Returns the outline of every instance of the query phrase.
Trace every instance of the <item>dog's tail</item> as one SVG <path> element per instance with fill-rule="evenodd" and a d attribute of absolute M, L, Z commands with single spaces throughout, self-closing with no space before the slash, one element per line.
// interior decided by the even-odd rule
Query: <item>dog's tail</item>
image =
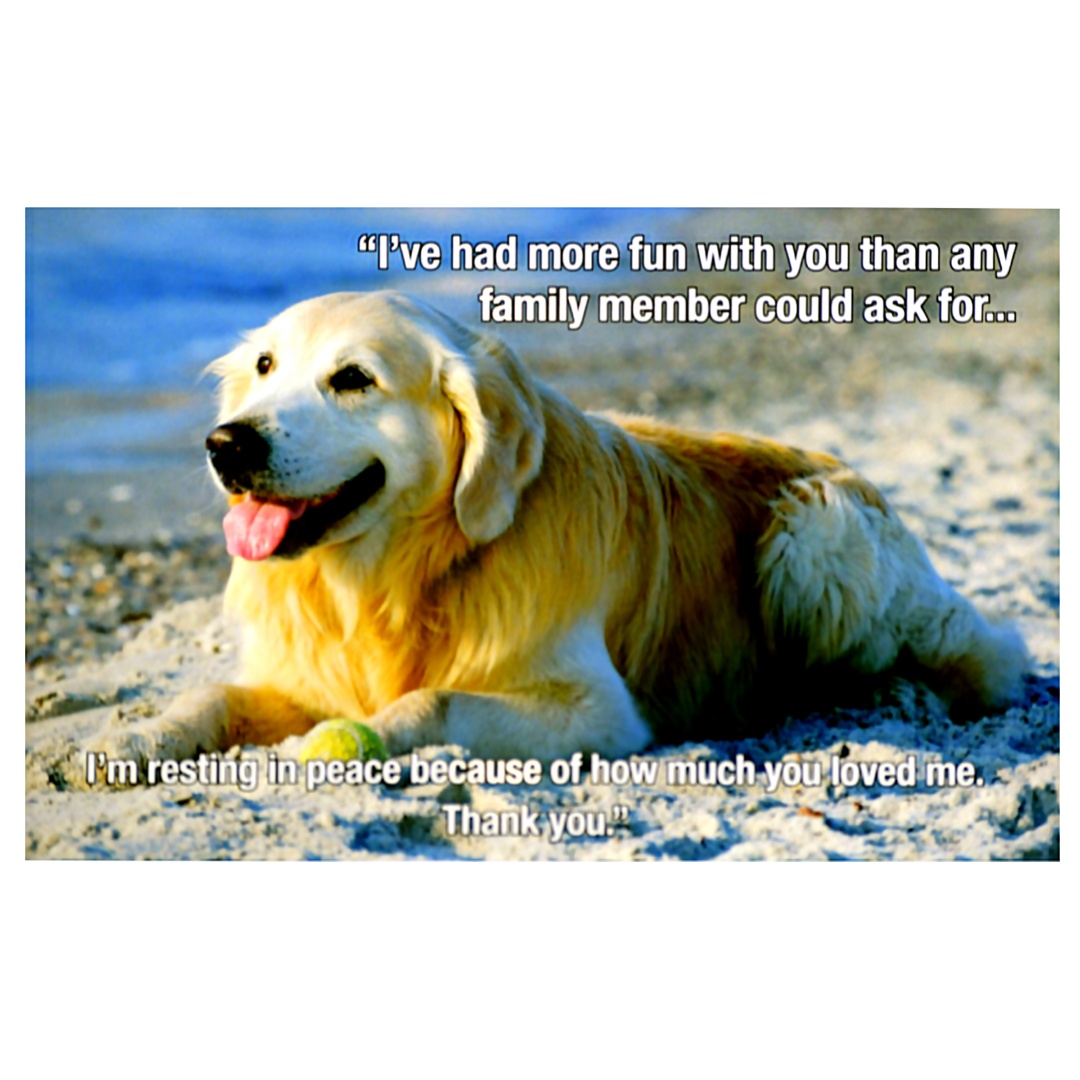
<path fill-rule="evenodd" d="M 965 598 L 953 593 L 953 602 L 938 618 L 941 629 L 941 639 L 932 650 L 910 648 L 915 664 L 914 674 L 949 705 L 951 715 L 957 720 L 975 720 L 1016 703 L 1021 696 L 1023 677 L 1031 668 L 1031 659 L 1022 637 L 1013 625 L 989 623 Z"/>

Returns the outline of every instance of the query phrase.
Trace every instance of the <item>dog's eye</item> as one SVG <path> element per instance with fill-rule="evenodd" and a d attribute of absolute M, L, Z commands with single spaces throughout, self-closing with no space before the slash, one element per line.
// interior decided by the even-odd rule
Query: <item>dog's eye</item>
<path fill-rule="evenodd" d="M 329 385 L 332 390 L 338 393 L 354 391 L 363 391 L 376 384 L 375 380 L 356 365 L 350 365 L 340 369 L 329 378 Z"/>
<path fill-rule="evenodd" d="M 258 372 L 261 376 L 267 374 L 273 365 L 273 357 L 264 354 L 259 357 L 256 366 Z"/>

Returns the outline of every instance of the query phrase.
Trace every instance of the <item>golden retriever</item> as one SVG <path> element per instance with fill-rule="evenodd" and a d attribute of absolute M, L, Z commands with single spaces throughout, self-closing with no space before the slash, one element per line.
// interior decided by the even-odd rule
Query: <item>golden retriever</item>
<path fill-rule="evenodd" d="M 1001 707 L 1015 695 L 1029 660 L 1016 631 L 991 625 L 935 573 L 923 549 L 875 488 L 834 457 L 729 434 L 693 435 L 645 417 L 585 414 L 533 377 L 507 347 L 401 295 L 341 293 L 289 307 L 211 367 L 220 378 L 220 424 L 206 440 L 211 470 L 233 505 L 224 524 L 234 563 L 225 605 L 244 627 L 242 674 L 237 685 L 210 687 L 179 697 L 161 717 L 98 738 L 112 757 L 179 758 L 240 743 L 274 744 L 332 716 L 362 719 L 379 732 L 394 755 L 425 744 L 457 743 L 480 757 L 561 758 L 582 750 L 620 758 L 656 742 L 729 737 L 784 715 L 819 675 L 838 676 L 840 684 L 887 671 L 916 677 L 966 716 Z"/>

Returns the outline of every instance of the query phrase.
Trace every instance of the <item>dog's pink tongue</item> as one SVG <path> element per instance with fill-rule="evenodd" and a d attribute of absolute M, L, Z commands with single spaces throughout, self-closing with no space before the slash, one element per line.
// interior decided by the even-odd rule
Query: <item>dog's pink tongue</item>
<path fill-rule="evenodd" d="M 228 553 L 252 561 L 265 559 L 274 552 L 281 542 L 291 521 L 303 513 L 307 504 L 301 503 L 288 507 L 277 504 L 259 501 L 248 495 L 245 501 L 234 506 L 225 517 L 223 523 Z"/>

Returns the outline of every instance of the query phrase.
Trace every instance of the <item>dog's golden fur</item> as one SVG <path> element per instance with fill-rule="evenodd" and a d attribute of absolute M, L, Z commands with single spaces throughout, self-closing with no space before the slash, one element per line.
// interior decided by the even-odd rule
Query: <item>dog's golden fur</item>
<path fill-rule="evenodd" d="M 875 488 L 833 457 L 728 434 L 694 435 L 644 417 L 587 415 L 533 378 L 501 342 L 475 336 L 427 307 L 393 294 L 337 294 L 292 307 L 213 367 L 222 380 L 221 421 L 257 425 L 271 449 L 266 467 L 250 485 L 262 499 L 283 501 L 320 498 L 377 458 L 385 467 L 385 487 L 293 558 L 235 559 L 225 604 L 244 626 L 244 662 L 239 686 L 217 687 L 181 699 L 163 716 L 128 734 L 127 754 L 173 756 L 240 743 L 275 743 L 333 715 L 363 719 L 380 731 L 393 753 L 430 742 L 458 742 L 481 756 L 557 757 L 592 749 L 613 757 L 689 736 L 723 738 L 783 713 L 813 673 L 867 675 L 897 670 L 920 677 L 959 710 L 978 712 L 1010 701 L 1027 661 L 1014 631 L 992 627 L 935 574 L 922 549 Z M 332 373 L 355 360 L 374 381 L 363 393 L 335 394 Z"/>

